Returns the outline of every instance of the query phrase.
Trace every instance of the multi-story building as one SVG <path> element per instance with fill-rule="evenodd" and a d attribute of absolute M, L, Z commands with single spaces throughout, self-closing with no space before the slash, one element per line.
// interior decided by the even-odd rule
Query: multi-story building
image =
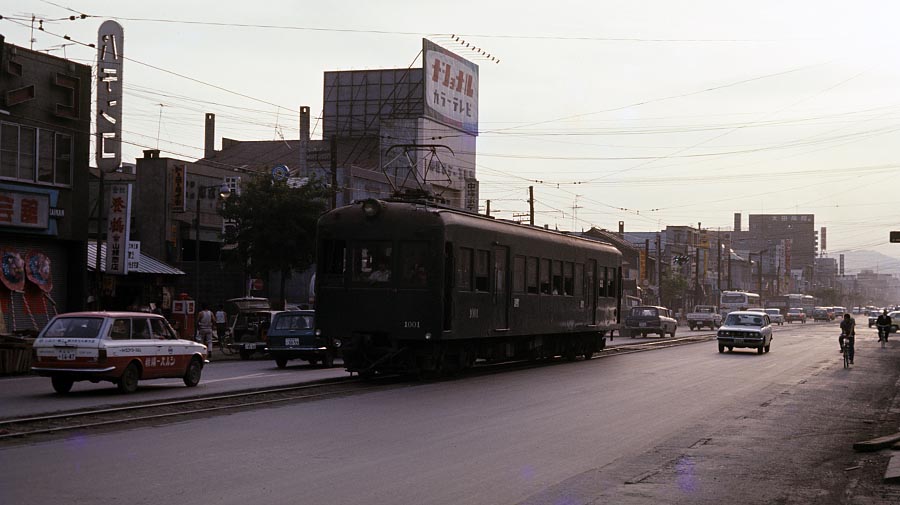
<path fill-rule="evenodd" d="M 91 67 L 6 43 L 0 34 L 0 143 L 0 252 L 3 267 L 0 288 L 0 332 L 41 328 L 53 314 L 84 308 L 90 296 L 86 272 L 88 220 L 88 182 L 89 178 Z"/>

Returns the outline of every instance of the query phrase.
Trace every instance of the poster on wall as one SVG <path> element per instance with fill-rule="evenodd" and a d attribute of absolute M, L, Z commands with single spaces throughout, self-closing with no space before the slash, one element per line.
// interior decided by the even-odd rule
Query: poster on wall
<path fill-rule="evenodd" d="M 10 290 L 16 292 L 23 292 L 26 278 L 25 269 L 25 262 L 20 253 L 14 250 L 6 248 L 0 248 L 0 267 L 2 267 L 2 276 L 0 279 L 5 286 Z"/>

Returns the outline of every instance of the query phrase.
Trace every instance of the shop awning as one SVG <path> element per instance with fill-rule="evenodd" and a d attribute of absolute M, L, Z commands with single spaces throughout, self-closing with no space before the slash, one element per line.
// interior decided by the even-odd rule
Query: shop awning
<path fill-rule="evenodd" d="M 175 275 L 186 275 L 186 273 L 180 270 L 154 258 L 142 252 L 141 254 L 137 271 L 131 271 L 128 273 L 152 274 Z M 88 242 L 87 257 L 87 266 L 89 271 L 94 271 L 96 266 L 97 259 L 96 258 L 96 242 Z M 101 243 L 101 258 L 100 263 L 101 271 L 105 273 L 106 267 L 105 263 L 106 249 L 106 245 Z"/>

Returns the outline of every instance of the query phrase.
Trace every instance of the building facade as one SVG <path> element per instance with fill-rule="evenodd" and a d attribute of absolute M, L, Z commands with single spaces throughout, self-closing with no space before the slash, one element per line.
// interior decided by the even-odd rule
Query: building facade
<path fill-rule="evenodd" d="M 6 43 L 0 35 L 0 184 L 0 255 L 2 259 L 2 284 L 0 288 L 0 333 L 24 330 L 38 330 L 56 313 L 82 309 L 90 298 L 86 269 L 87 253 L 91 92 L 91 67 Z"/>

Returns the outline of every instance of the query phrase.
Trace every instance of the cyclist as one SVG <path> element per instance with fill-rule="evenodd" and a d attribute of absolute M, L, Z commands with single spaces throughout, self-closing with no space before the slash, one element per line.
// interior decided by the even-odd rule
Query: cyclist
<path fill-rule="evenodd" d="M 892 323 L 892 318 L 888 314 L 887 309 L 884 309 L 883 313 L 879 315 L 876 321 L 876 325 L 878 330 L 879 342 L 887 342 L 888 336 Z"/>
<path fill-rule="evenodd" d="M 849 353 L 849 360 L 852 365 L 854 357 L 855 331 L 855 320 L 851 317 L 849 313 L 845 313 L 843 319 L 840 324 L 841 332 L 839 339 L 839 344 L 841 348 L 841 352 L 843 353 L 846 345 L 847 352 Z"/>

